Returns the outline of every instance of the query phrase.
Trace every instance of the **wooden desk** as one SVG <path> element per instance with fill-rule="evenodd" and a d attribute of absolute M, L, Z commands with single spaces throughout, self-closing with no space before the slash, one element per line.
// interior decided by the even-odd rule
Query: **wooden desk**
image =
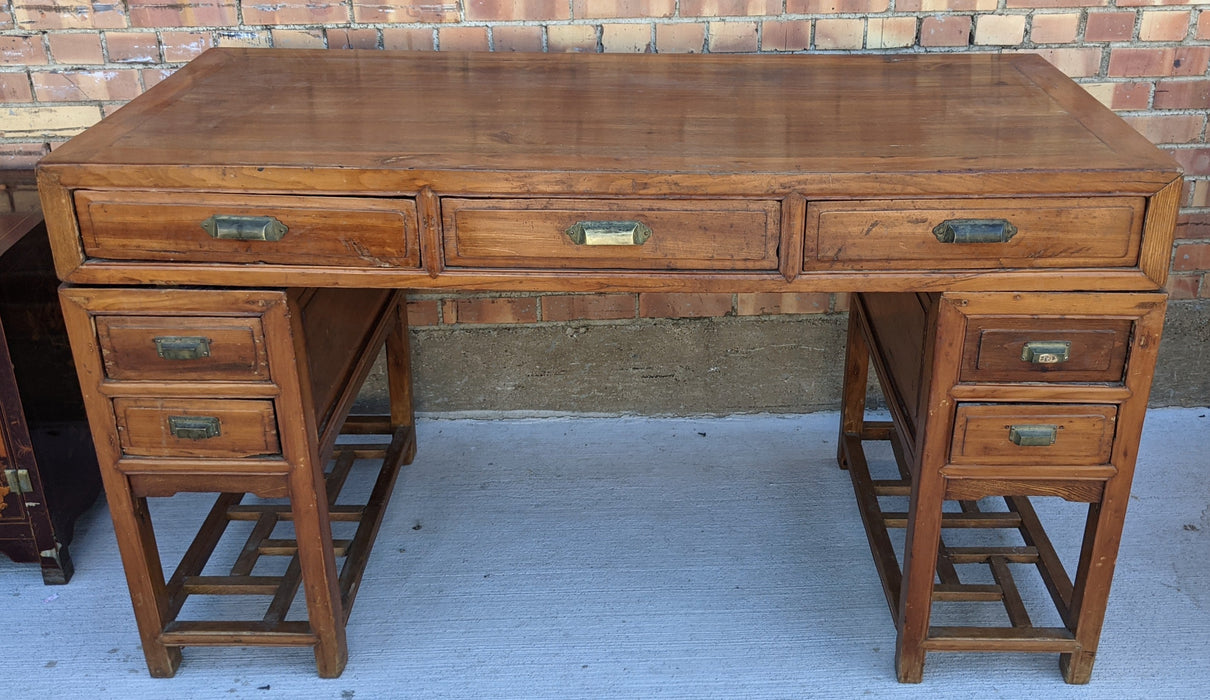
<path fill-rule="evenodd" d="M 918 682 L 928 650 L 995 649 L 1060 652 L 1069 682 L 1089 680 L 1153 369 L 1180 186 L 1176 164 L 1058 72 L 1036 56 L 674 56 L 425 54 L 214 49 L 46 158 L 38 169 L 67 318 L 152 675 L 172 675 L 184 646 L 195 644 L 314 644 L 320 675 L 335 676 L 344 668 L 349 589 L 338 584 L 319 465 L 332 453 L 325 429 L 348 409 L 334 398 L 356 382 L 357 371 L 323 379 L 371 342 L 324 345 L 289 320 L 305 312 L 292 288 L 328 288 L 329 310 L 382 308 L 345 295 L 363 289 L 729 292 L 860 291 L 850 343 L 841 462 L 850 466 L 861 440 L 891 436 L 905 468 L 902 484 L 857 489 L 898 629 L 899 679 Z M 1017 613 L 1005 629 L 929 629 L 931 601 L 960 594 L 939 551 L 942 500 L 1041 494 L 1090 502 L 1090 530 L 1074 581 L 1043 567 L 1067 626 L 1039 630 Z M 165 584 L 143 499 L 182 490 L 240 491 L 289 497 L 310 621 L 288 627 L 278 618 L 230 625 L 174 622 L 184 593 L 255 588 L 245 560 L 224 583 L 199 579 L 196 560 Z M 856 394 L 864 390 L 866 350 L 891 387 L 894 427 L 866 426 Z M 903 574 L 887 554 L 878 488 L 910 495 Z M 394 333 L 393 430 L 410 424 L 406 345 Z M 206 425 L 170 426 L 191 409 Z"/>

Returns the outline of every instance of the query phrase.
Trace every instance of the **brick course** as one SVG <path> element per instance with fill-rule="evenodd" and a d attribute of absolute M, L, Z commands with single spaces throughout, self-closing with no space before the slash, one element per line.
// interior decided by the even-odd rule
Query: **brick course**
<path fill-rule="evenodd" d="M 1176 268 L 1169 286 L 1175 298 L 1210 298 L 1210 148 L 1207 137 L 1210 102 L 1210 8 L 1193 0 L 891 0 L 282 0 L 266 4 L 232 0 L 11 0 L 0 4 L 0 167 L 32 167 L 40 156 L 213 46 L 251 46 L 461 51 L 652 52 L 656 53 L 1005 51 L 1037 53 L 1069 75 L 1148 138 L 1172 153 L 1186 170 Z M 699 295 L 625 294 L 520 296 L 428 294 L 409 305 L 414 324 L 570 322 L 580 319 L 609 322 L 648 318 L 845 311 L 847 295 Z"/>

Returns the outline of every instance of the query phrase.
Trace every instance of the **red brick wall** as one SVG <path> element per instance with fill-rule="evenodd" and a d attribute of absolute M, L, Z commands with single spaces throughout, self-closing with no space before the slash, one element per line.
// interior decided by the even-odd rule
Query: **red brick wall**
<path fill-rule="evenodd" d="M 0 0 L 0 168 L 29 168 L 43 154 L 149 87 L 208 47 L 224 45 L 432 50 L 635 52 L 867 52 L 1028 51 L 1040 53 L 1176 158 L 1188 173 L 1170 287 L 1175 299 L 1210 298 L 1210 151 L 1206 125 L 1210 99 L 1210 6 L 1194 0 L 263 0 Z M 829 312 L 844 310 L 844 296 L 741 294 L 733 295 L 613 294 L 609 295 L 498 295 L 420 296 L 410 304 L 417 324 L 494 323 Z"/>

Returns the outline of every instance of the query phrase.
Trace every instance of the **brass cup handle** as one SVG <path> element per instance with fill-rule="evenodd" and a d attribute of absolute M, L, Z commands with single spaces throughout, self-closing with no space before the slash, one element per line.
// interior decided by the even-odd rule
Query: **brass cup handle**
<path fill-rule="evenodd" d="M 221 436 L 221 424 L 219 418 L 214 416 L 183 416 L 176 415 L 167 417 L 169 430 L 174 438 L 192 440 L 201 440 Z"/>
<path fill-rule="evenodd" d="M 1071 341 L 1030 341 L 1024 343 L 1020 360 L 1034 364 L 1050 365 L 1066 362 L 1070 359 Z"/>
<path fill-rule="evenodd" d="M 643 245 L 654 233 L 649 226 L 638 221 L 579 221 L 564 231 L 575 245 L 589 245 L 632 246 Z"/>
<path fill-rule="evenodd" d="M 176 361 L 186 361 L 202 359 L 210 356 L 210 338 L 195 336 L 158 336 L 153 339 L 158 357 L 165 360 Z"/>
<path fill-rule="evenodd" d="M 1057 438 L 1058 426 L 1051 424 L 1019 424 L 1009 426 L 1009 440 L 1014 444 L 1020 446 L 1049 446 L 1054 444 Z"/>
<path fill-rule="evenodd" d="M 951 219 L 938 224 L 932 231 L 937 240 L 942 243 L 966 244 L 971 243 L 1003 243 L 1009 241 L 1018 231 L 1017 227 L 1007 220 L 1001 219 Z"/>
<path fill-rule="evenodd" d="M 288 232 L 288 228 L 284 223 L 272 216 L 255 216 L 215 214 L 199 224 L 212 238 L 219 239 L 255 241 L 278 241 Z"/>

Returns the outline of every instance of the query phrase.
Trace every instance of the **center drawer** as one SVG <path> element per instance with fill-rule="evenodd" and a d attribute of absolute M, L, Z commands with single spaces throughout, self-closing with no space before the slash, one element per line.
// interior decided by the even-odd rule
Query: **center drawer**
<path fill-rule="evenodd" d="M 777 270 L 780 229 L 780 203 L 773 201 L 715 200 L 494 199 L 447 199 L 441 203 L 446 264 L 452 267 L 498 267 L 673 270 Z"/>
<path fill-rule="evenodd" d="M 239 458 L 277 454 L 281 452 L 273 403 L 269 400 L 204 399 L 114 398 L 113 406 L 120 443 L 124 454 L 133 456 Z"/>

